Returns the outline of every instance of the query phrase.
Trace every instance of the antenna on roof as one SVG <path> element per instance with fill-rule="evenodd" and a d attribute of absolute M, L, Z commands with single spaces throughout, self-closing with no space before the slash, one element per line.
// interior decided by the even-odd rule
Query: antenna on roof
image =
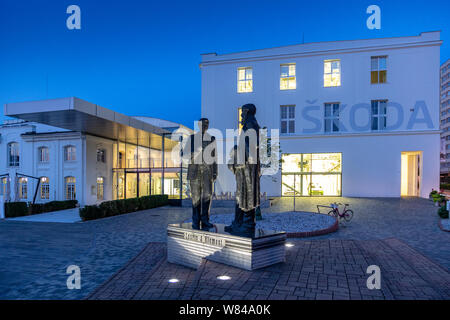
<path fill-rule="evenodd" d="M 48 99 L 48 74 L 46 74 L 46 99 Z"/>
<path fill-rule="evenodd" d="M 302 34 L 302 44 L 306 43 L 305 42 L 305 39 L 304 32 Z"/>

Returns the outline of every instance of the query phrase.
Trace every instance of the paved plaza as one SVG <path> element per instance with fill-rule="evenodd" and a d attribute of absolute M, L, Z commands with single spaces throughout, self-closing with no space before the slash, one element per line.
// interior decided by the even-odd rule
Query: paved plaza
<path fill-rule="evenodd" d="M 379 298 L 448 298 L 448 285 L 447 278 L 450 267 L 450 233 L 441 231 L 438 226 L 437 208 L 427 199 L 302 198 L 297 200 L 297 211 L 316 211 L 315 204 L 328 204 L 333 201 L 349 203 L 356 214 L 350 224 L 343 226 L 335 233 L 313 238 L 293 240 L 296 245 L 288 250 L 288 262 L 251 273 L 206 261 L 198 271 L 168 264 L 165 260 L 166 225 L 183 221 L 190 218 L 190 208 L 164 207 L 87 222 L 73 223 L 49 223 L 5 220 L 0 223 L 0 299 L 81 299 L 90 296 L 101 285 L 112 292 L 115 285 L 119 289 L 123 298 L 144 298 L 180 297 L 199 299 L 206 295 L 208 288 L 196 288 L 194 279 L 213 279 L 207 283 L 216 289 L 215 275 L 207 270 L 216 270 L 232 273 L 232 280 L 219 285 L 233 287 L 234 292 L 217 294 L 217 298 L 236 298 L 242 295 L 233 286 L 242 276 L 248 286 L 244 296 L 250 299 L 265 296 L 273 298 L 342 298 L 346 297 Z M 365 264 L 380 264 L 385 286 L 379 293 L 356 292 L 356 286 L 360 290 L 365 287 Z M 162 294 L 153 291 L 151 280 L 163 284 L 170 273 L 184 280 L 177 284 L 185 289 Z M 81 290 L 68 290 L 66 268 L 70 265 L 78 265 L 81 270 Z M 263 210 L 263 215 L 272 212 L 289 211 L 293 210 L 291 199 L 282 199 L 270 208 Z M 255 289 L 252 285 L 259 278 L 273 277 L 271 290 Z M 111 281 L 104 283 L 108 280 L 128 279 L 129 286 L 126 290 Z M 347 288 L 339 295 L 332 288 L 339 288 L 345 275 Z M 222 213 L 231 209 L 217 208 L 212 213 Z M 301 283 L 315 282 L 317 277 L 317 283 L 304 287 Z M 289 288 L 280 289 L 284 282 Z M 149 250 L 153 253 L 149 256 L 145 254 Z"/>
<path fill-rule="evenodd" d="M 148 245 L 140 254 L 119 272 L 90 295 L 88 299 L 143 299 L 244 300 L 262 300 L 273 299 L 277 300 L 326 299 L 344 300 L 355 299 L 360 300 L 391 299 L 450 299 L 450 274 L 445 270 L 397 239 L 365 240 L 361 241 L 347 240 L 290 241 L 294 246 L 287 249 L 286 262 L 254 271 L 247 271 L 203 259 L 199 268 L 195 270 L 167 262 L 164 255 L 163 244 L 157 243 Z M 366 270 L 369 265 L 379 265 L 381 270 L 381 290 L 369 290 L 366 285 L 367 277 Z M 230 280 L 218 280 L 217 276 L 228 275 Z M 168 279 L 179 279 L 178 283 L 171 283 Z"/>

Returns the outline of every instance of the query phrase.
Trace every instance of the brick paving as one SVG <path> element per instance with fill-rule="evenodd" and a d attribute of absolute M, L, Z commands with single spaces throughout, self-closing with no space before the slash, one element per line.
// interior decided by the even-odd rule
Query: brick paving
<path fill-rule="evenodd" d="M 135 257 L 151 242 L 166 243 L 166 224 L 182 222 L 191 216 L 190 208 L 167 207 L 149 210 L 81 223 L 44 223 L 4 220 L 0 220 L 0 299 L 82 299 L 86 297 Z M 429 201 L 424 199 L 366 198 L 302 198 L 297 201 L 297 210 L 316 211 L 315 204 L 326 204 L 335 201 L 351 204 L 356 215 L 348 226 L 341 226 L 337 232 L 319 237 L 304 239 L 313 243 L 324 241 L 336 242 L 351 240 L 380 240 L 395 237 L 415 250 L 411 257 L 430 259 L 439 264 L 446 270 L 450 270 L 450 233 L 441 231 L 438 226 L 437 208 Z M 81 272 L 81 290 L 68 290 L 66 284 L 67 276 L 66 267 L 73 264 L 80 266 Z M 292 210 L 292 199 L 283 199 L 269 209 L 263 209 L 263 214 Z M 213 213 L 230 212 L 230 208 L 212 208 Z M 354 271 L 350 265 L 343 270 Z M 329 268 L 324 266 L 325 273 Z M 256 296 L 263 295 L 260 291 Z M 286 298 L 293 298 L 291 294 Z"/>
<path fill-rule="evenodd" d="M 308 300 L 312 299 L 335 300 L 418 299 L 450 299 L 450 273 L 416 251 L 400 240 L 394 238 L 383 240 L 321 240 L 315 241 L 297 240 L 291 241 L 295 246 L 287 249 L 286 263 L 275 265 L 255 271 L 247 271 L 206 260 L 204 259 L 200 267 L 196 270 L 169 263 L 163 256 L 143 281 L 137 281 L 131 290 L 127 281 L 129 274 L 136 274 L 136 270 L 149 268 L 145 265 L 146 257 L 155 256 L 155 250 L 161 253 L 161 244 L 150 244 L 116 276 L 94 292 L 88 299 L 149 299 L 236 300 Z M 373 264 L 381 266 L 381 290 L 369 290 L 366 285 L 368 275 L 366 271 L 368 266 Z M 232 280 L 224 281 L 216 279 L 220 275 L 228 275 Z M 179 283 L 168 283 L 171 278 L 179 279 Z"/>

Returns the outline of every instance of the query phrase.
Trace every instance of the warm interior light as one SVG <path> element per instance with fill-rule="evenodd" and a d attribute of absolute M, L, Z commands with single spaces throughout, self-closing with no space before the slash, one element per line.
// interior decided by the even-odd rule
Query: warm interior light
<path fill-rule="evenodd" d="M 227 280 L 230 280 L 231 278 L 230 276 L 224 275 L 220 275 L 222 276 L 218 276 L 217 279 L 220 280 L 225 280 L 223 281 Z"/>

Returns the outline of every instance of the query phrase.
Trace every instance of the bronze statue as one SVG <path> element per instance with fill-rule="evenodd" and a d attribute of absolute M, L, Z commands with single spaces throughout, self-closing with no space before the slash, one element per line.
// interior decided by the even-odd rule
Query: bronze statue
<path fill-rule="evenodd" d="M 232 225 L 226 227 L 224 231 L 240 234 L 245 234 L 252 233 L 256 227 L 255 217 L 256 209 L 260 204 L 260 177 L 261 173 L 259 151 L 259 126 L 255 117 L 256 111 L 256 107 L 252 104 L 247 104 L 242 107 L 241 120 L 243 127 L 239 136 L 238 145 L 234 147 L 228 167 L 235 174 L 236 180 L 236 201 L 235 218 Z"/>
<path fill-rule="evenodd" d="M 193 209 L 192 216 L 192 227 L 195 229 L 200 229 L 200 222 L 202 229 L 206 230 L 214 226 L 209 221 L 209 215 L 211 202 L 213 191 L 213 184 L 217 177 L 217 164 L 216 143 L 215 138 L 207 133 L 210 121 L 206 118 L 200 118 L 199 123 L 200 131 L 190 136 L 185 146 L 190 148 L 190 161 L 188 165 L 187 178 L 189 182 Z"/>

